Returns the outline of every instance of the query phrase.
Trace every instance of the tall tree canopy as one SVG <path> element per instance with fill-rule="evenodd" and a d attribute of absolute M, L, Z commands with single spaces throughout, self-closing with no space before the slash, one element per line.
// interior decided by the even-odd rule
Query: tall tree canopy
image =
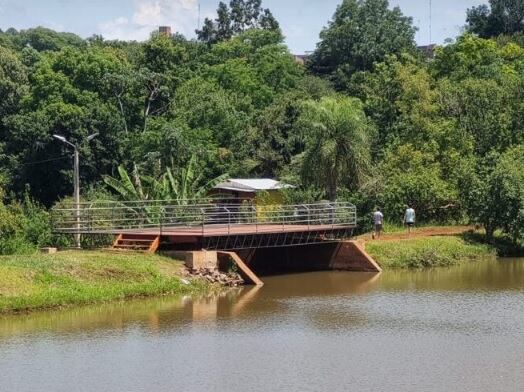
<path fill-rule="evenodd" d="M 504 33 L 508 35 L 524 31 L 524 0 L 489 0 L 489 7 L 485 4 L 474 7 L 467 10 L 467 27 L 470 32 L 477 34 L 481 37 L 486 38 L 494 37 Z"/>
<path fill-rule="evenodd" d="M 276 31 L 279 31 L 279 24 L 272 14 L 270 10 L 262 7 L 262 0 L 231 0 L 228 6 L 225 2 L 220 2 L 217 11 L 217 17 L 214 21 L 208 18 L 205 19 L 204 24 L 201 30 L 196 30 L 197 37 L 200 41 L 211 44 L 230 39 L 234 36 L 250 28 L 257 28 Z"/>
<path fill-rule="evenodd" d="M 43 27 L 37 27 L 18 31 L 12 28 L 1 34 L 5 39 L 9 41 L 12 46 L 21 51 L 25 47 L 31 47 L 38 51 L 56 51 L 66 47 L 86 47 L 86 41 L 73 33 L 59 32 Z"/>
<path fill-rule="evenodd" d="M 398 7 L 389 10 L 389 0 L 343 0 L 342 4 L 340 4 L 328 26 L 320 34 L 320 41 L 310 63 L 312 69 L 316 74 L 331 75 L 338 85 L 343 84 L 347 77 L 356 71 L 371 70 L 375 62 L 383 61 L 386 55 L 398 55 L 405 51 L 414 51 L 415 47 L 414 40 L 416 29 L 412 24 L 412 18 L 404 16 Z"/>
<path fill-rule="evenodd" d="M 522 237 L 522 148 L 524 136 L 524 47 L 516 34 L 487 39 L 468 32 L 458 37 L 455 43 L 437 48 L 430 62 L 413 54 L 415 29 L 398 8 L 390 8 L 387 0 L 342 0 L 312 57 L 310 70 L 295 62 L 270 11 L 263 9 L 260 0 L 233 0 L 219 5 L 217 20 L 207 21 L 197 40 L 188 40 L 178 34 L 170 38 L 156 33 L 146 42 L 105 41 L 102 37 L 83 38 L 40 28 L 0 32 L 0 186 L 7 204 L 24 197 L 28 189 L 32 198 L 49 207 L 73 191 L 71 152 L 51 137 L 57 133 L 80 145 L 82 196 L 88 199 L 98 195 L 116 197 L 126 189 L 127 198 L 137 197 L 130 184 L 146 196 L 169 197 L 195 190 L 228 172 L 231 176 L 280 178 L 304 189 L 293 196 L 295 202 L 327 197 L 354 201 L 363 216 L 379 204 L 389 218 L 401 215 L 404 203 L 414 203 L 419 217 L 427 221 L 467 220 L 482 223 L 491 231 L 500 229 L 517 239 Z M 518 17 L 521 2 L 492 1 L 488 15 L 500 13 L 508 21 Z M 126 186 L 109 187 L 103 182 L 112 176 Z M 96 132 L 100 135 L 89 143 L 84 143 L 86 136 Z"/>

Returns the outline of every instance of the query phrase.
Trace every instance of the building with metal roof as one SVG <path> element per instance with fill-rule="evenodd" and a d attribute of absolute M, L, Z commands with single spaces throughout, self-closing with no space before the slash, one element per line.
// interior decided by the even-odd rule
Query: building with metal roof
<path fill-rule="evenodd" d="M 215 186 L 213 193 L 239 199 L 251 200 L 256 198 L 257 194 L 266 193 L 268 194 L 269 198 L 275 202 L 280 202 L 282 198 L 281 195 L 281 191 L 285 189 L 291 189 L 295 186 L 271 179 L 230 179 Z"/>

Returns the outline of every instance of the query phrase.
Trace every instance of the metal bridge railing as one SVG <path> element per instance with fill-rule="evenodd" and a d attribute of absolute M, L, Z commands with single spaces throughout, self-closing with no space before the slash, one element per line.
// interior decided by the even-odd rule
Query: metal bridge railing
<path fill-rule="evenodd" d="M 53 209 L 51 213 L 54 231 L 58 233 L 111 233 L 130 230 L 165 231 L 180 228 L 199 230 L 204 236 L 213 229 L 221 228 L 229 234 L 238 226 L 251 226 L 255 233 L 269 225 L 285 227 L 291 225 L 312 227 L 325 226 L 339 227 L 337 226 L 355 227 L 357 222 L 356 208 L 353 204 L 342 202 L 324 202 L 315 204 L 258 206 L 245 203 L 208 203 L 181 205 L 172 204 L 168 201 L 150 201 L 146 202 L 111 202 L 81 203 L 77 208 L 73 205 Z"/>

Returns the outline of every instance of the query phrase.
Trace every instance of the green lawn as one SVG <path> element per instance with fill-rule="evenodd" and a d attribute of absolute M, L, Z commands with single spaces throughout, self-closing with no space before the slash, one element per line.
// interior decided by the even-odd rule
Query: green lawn
<path fill-rule="evenodd" d="M 0 313 L 13 312 L 101 302 L 157 295 L 195 292 L 204 289 L 204 282 L 183 282 L 181 276 L 182 263 L 173 259 L 156 255 L 133 253 L 120 253 L 108 251 L 68 251 L 50 255 L 36 254 L 30 255 L 0 256 Z"/>
<path fill-rule="evenodd" d="M 366 243 L 366 251 L 385 269 L 408 268 L 425 268 L 447 266 L 455 265 L 461 262 L 472 261 L 496 257 L 494 249 L 488 245 L 469 243 L 459 236 L 436 236 L 397 240 L 370 241 Z"/>

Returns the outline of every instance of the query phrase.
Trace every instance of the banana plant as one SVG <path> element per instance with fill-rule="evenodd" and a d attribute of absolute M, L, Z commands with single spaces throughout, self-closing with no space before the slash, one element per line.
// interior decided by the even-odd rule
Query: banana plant
<path fill-rule="evenodd" d="M 197 174 L 197 162 L 196 157 L 192 155 L 186 167 L 181 169 L 179 179 L 170 167 L 158 178 L 139 174 L 137 168 L 131 177 L 123 166 L 119 166 L 118 171 L 120 179 L 105 175 L 104 182 L 126 202 L 150 201 L 150 204 L 142 205 L 125 205 L 128 212 L 142 223 L 156 223 L 162 213 L 161 209 L 164 204 L 173 205 L 188 205 L 194 202 L 205 198 L 208 193 L 214 186 L 228 178 L 227 174 L 222 175 L 203 183 L 201 174 Z M 189 210 L 188 215 L 192 215 Z"/>

